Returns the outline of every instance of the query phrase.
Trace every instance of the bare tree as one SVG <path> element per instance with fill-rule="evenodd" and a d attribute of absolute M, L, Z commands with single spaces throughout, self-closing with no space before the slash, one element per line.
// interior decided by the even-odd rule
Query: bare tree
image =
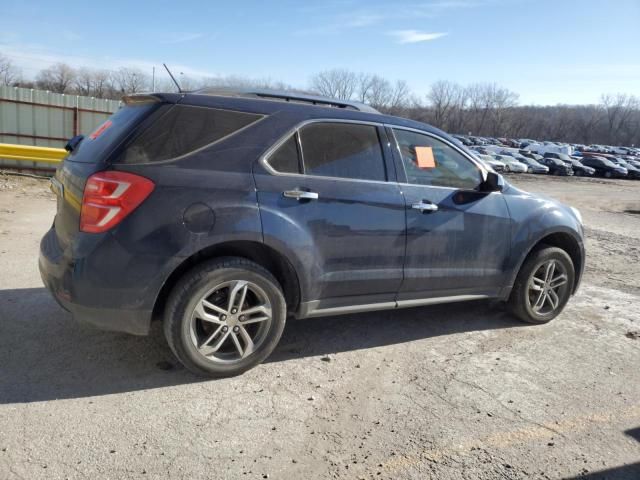
<path fill-rule="evenodd" d="M 123 94 L 133 94 L 151 90 L 150 80 L 150 76 L 138 69 L 124 67 L 113 73 L 112 80 L 117 90 Z"/>
<path fill-rule="evenodd" d="M 516 93 L 492 83 L 487 92 L 491 107 L 491 135 L 497 136 L 500 135 L 505 135 L 507 128 L 506 123 L 509 110 L 517 105 L 519 95 Z"/>
<path fill-rule="evenodd" d="M 76 93 L 80 95 L 93 96 L 99 98 L 103 98 L 113 96 L 113 89 L 111 83 L 111 77 L 110 72 L 103 70 L 97 70 L 85 68 L 80 68 L 76 73 L 73 84 Z"/>
<path fill-rule="evenodd" d="M 433 122 L 436 126 L 446 129 L 449 117 L 456 104 L 457 99 L 459 95 L 459 91 L 461 87 L 457 84 L 449 81 L 444 81 L 440 80 L 432 84 L 427 94 L 427 98 L 430 104 L 432 110 Z"/>
<path fill-rule="evenodd" d="M 629 128 L 628 123 L 632 113 L 640 108 L 640 103 L 638 99 L 631 95 L 622 94 L 612 95 L 609 94 L 601 96 L 601 100 L 605 110 L 609 136 L 613 143 L 617 142 L 625 131 Z"/>
<path fill-rule="evenodd" d="M 57 93 L 67 93 L 72 86 L 76 76 L 75 72 L 69 65 L 62 63 L 58 63 L 40 71 L 36 77 L 36 84 L 39 88 Z"/>
<path fill-rule="evenodd" d="M 342 69 L 334 69 L 321 72 L 312 77 L 310 84 L 312 90 L 322 95 L 343 100 L 351 100 L 358 91 L 359 79 L 359 75 L 350 71 Z"/>
<path fill-rule="evenodd" d="M 294 87 L 283 82 L 274 80 L 269 78 L 255 79 L 241 76 L 231 75 L 230 76 L 208 77 L 204 78 L 198 83 L 197 87 L 202 88 L 206 87 L 213 88 L 249 89 L 260 89 L 283 90 L 303 92 L 306 91 Z"/>
<path fill-rule="evenodd" d="M 21 71 L 6 57 L 0 54 L 0 85 L 5 85 L 9 86 L 15 84 L 21 80 Z"/>
<path fill-rule="evenodd" d="M 301 89 L 269 78 L 257 79 L 231 75 L 200 79 L 178 75 L 183 88 L 187 90 L 205 87 L 227 87 L 239 89 L 267 88 L 320 94 L 341 99 L 355 99 L 371 105 L 384 113 L 399 115 L 429 123 L 453 133 L 471 132 L 475 135 L 560 141 L 632 146 L 640 144 L 640 99 L 629 94 L 602 95 L 600 105 L 518 106 L 518 94 L 491 82 L 465 86 L 446 80 L 435 82 L 421 101 L 403 81 L 392 82 L 380 75 L 359 73 L 341 69 L 334 69 L 321 72 L 313 76 L 308 89 Z M 76 71 L 66 64 L 56 64 L 39 72 L 35 82 L 21 79 L 19 70 L 5 57 L 0 54 L 0 83 L 33 88 L 41 88 L 61 93 L 74 93 L 102 98 L 117 98 L 124 94 L 150 91 L 150 76 L 140 70 L 131 68 L 122 68 L 114 72 L 82 68 Z M 175 86 L 166 78 L 160 78 L 157 91 L 175 91 Z"/>
<path fill-rule="evenodd" d="M 393 87 L 387 109 L 391 114 L 398 114 L 409 107 L 411 103 L 415 102 L 415 99 L 407 83 L 403 80 L 398 80 Z"/>

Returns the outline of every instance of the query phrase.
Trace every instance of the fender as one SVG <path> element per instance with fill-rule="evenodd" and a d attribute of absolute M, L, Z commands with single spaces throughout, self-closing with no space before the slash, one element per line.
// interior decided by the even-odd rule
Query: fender
<path fill-rule="evenodd" d="M 512 251 L 504 270 L 510 272 L 507 290 L 511 289 L 522 265 L 533 249 L 542 241 L 550 236 L 559 234 L 568 236 L 575 245 L 577 252 L 568 252 L 574 261 L 579 260 L 576 270 L 576 289 L 581 277 L 584 265 L 583 227 L 571 208 L 564 205 L 550 198 L 527 193 L 510 185 L 504 194 L 512 220 Z M 573 258 L 577 254 L 579 258 Z"/>

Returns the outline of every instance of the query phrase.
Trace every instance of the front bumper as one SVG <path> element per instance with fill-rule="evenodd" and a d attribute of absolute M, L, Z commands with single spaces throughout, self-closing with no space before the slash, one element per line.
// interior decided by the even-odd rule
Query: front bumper
<path fill-rule="evenodd" d="M 113 289 L 96 285 L 95 275 L 90 275 L 87 260 L 67 258 L 58 243 L 53 227 L 42 239 L 38 264 L 43 283 L 62 307 L 71 313 L 75 321 L 105 330 L 116 331 L 137 335 L 145 335 L 149 333 L 152 311 L 152 301 L 132 302 L 131 299 L 143 293 L 139 291 L 132 291 L 127 294 L 115 295 Z"/>

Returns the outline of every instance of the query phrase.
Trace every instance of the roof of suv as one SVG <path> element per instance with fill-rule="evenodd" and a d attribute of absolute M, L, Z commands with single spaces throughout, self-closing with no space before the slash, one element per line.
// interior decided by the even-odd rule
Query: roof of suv
<path fill-rule="evenodd" d="M 174 93 L 157 93 L 136 94 L 123 97 L 124 102 L 134 101 L 138 98 L 147 98 L 151 97 L 171 103 L 244 111 L 266 115 L 279 113 L 284 114 L 293 121 L 297 119 L 338 119 L 382 123 L 430 132 L 446 138 L 450 138 L 448 134 L 430 125 L 420 122 L 401 117 L 386 115 L 369 106 L 356 102 L 338 100 L 327 97 L 320 97 L 292 92 L 282 92 L 271 90 L 255 90 L 205 89 L 192 92 Z"/>
<path fill-rule="evenodd" d="M 374 108 L 363 103 L 346 100 L 341 100 L 329 97 L 312 95 L 299 92 L 265 89 L 240 89 L 218 88 L 205 88 L 191 92 L 191 93 L 204 95 L 242 97 L 249 98 L 256 98 L 277 101 L 291 102 L 315 105 L 316 106 L 340 108 L 354 110 L 362 112 L 379 114 L 380 112 Z"/>

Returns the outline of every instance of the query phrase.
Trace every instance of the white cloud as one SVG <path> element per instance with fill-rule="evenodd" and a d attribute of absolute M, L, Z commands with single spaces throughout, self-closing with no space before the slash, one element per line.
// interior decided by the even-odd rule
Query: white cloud
<path fill-rule="evenodd" d="M 297 31 L 295 33 L 301 35 L 314 35 L 335 34 L 346 30 L 363 28 L 373 26 L 382 22 L 385 18 L 384 16 L 376 13 L 362 11 L 339 15 L 320 23 L 318 26 L 307 27 Z"/>
<path fill-rule="evenodd" d="M 448 35 L 448 33 L 431 33 L 423 32 L 415 30 L 398 30 L 389 32 L 389 35 L 396 37 L 397 43 L 401 44 L 405 44 L 416 43 L 434 40 Z"/>
<path fill-rule="evenodd" d="M 54 51 L 42 45 L 36 44 L 0 43 L 0 52 L 11 60 L 15 65 L 23 70 L 26 77 L 33 78 L 41 69 L 46 68 L 56 63 L 65 63 L 74 68 L 84 67 L 114 71 L 122 67 L 136 68 L 146 72 L 150 75 L 154 66 L 156 67 L 156 75 L 166 75 L 161 62 L 166 61 L 173 72 L 182 72 L 188 77 L 198 78 L 219 76 L 224 73 L 203 70 L 192 68 L 186 65 L 171 62 L 171 59 L 144 59 L 125 57 L 99 56 L 85 56 L 74 54 L 62 54 Z"/>
<path fill-rule="evenodd" d="M 188 42 L 204 37 L 204 33 L 199 33 L 193 32 L 195 33 L 181 32 L 173 32 L 175 33 L 170 33 L 165 36 L 167 37 L 160 41 L 160 43 L 167 44 L 175 44 Z"/>

